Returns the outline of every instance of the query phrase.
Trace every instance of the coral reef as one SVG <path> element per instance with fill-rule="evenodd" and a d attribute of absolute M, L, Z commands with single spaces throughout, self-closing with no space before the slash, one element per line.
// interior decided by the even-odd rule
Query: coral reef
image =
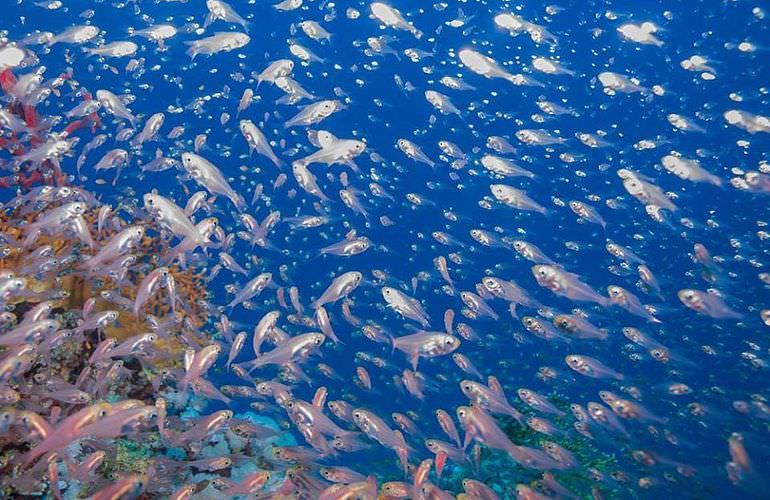
<path fill-rule="evenodd" d="M 237 465 L 216 466 L 199 462 L 244 453 L 265 457 L 276 431 L 244 419 L 239 436 L 227 428 L 233 412 L 217 411 L 213 420 L 190 410 L 206 408 L 208 397 L 228 399 L 203 378 L 208 370 L 203 366 L 191 377 L 189 361 L 212 344 L 211 306 L 207 303 L 206 278 L 201 266 L 175 253 L 169 233 L 150 216 L 123 218 L 108 206 L 98 205 L 89 193 L 68 187 L 43 187 L 9 201 L 0 215 L 0 233 L 3 239 L 0 279 L 3 324 L 0 330 L 0 386 L 2 390 L 0 449 L 3 496 L 58 494 L 62 484 L 68 497 L 86 496 L 123 480 L 127 488 L 146 489 L 144 477 L 158 475 L 161 467 L 187 472 L 211 469 L 210 479 Z M 159 479 L 153 482 L 154 494 L 169 494 L 179 482 Z M 153 287 L 152 277 L 161 268 L 163 280 Z M 202 419 L 211 425 L 199 434 L 197 426 Z M 258 441 L 250 432 L 261 432 Z"/>

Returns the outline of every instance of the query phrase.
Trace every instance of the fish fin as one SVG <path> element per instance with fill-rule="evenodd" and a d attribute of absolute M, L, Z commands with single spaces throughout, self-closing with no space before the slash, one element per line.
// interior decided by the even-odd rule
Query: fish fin
<path fill-rule="evenodd" d="M 487 380 L 488 385 L 491 390 L 497 395 L 507 401 L 503 388 L 498 379 L 494 376 L 490 375 Z"/>
<path fill-rule="evenodd" d="M 408 354 L 408 356 L 412 365 L 414 372 L 415 370 L 416 373 L 419 360 L 419 355 L 416 350 L 415 352 Z"/>
<path fill-rule="evenodd" d="M 196 352 L 192 349 L 187 349 L 184 353 L 184 360 L 183 358 L 184 370 L 186 372 L 188 372 L 192 363 L 195 353 Z"/>
<path fill-rule="evenodd" d="M 317 408 L 323 409 L 326 400 L 327 392 L 326 387 L 319 387 L 316 391 L 313 398 L 313 406 Z"/>
<path fill-rule="evenodd" d="M 345 160 L 343 163 L 356 173 L 359 174 L 361 173 L 361 169 L 358 166 L 354 160 L 350 159 L 349 160 Z"/>

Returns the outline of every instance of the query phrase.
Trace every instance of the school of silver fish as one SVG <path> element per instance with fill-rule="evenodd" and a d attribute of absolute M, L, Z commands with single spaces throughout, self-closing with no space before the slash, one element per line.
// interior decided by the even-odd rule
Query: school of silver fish
<path fill-rule="evenodd" d="M 658 2 L 615 9 L 613 1 L 555 4 L 468 1 L 459 3 L 205 0 L 9 1 L 0 27 L 0 367 L 0 497 L 114 500 L 145 498 L 370 499 L 626 498 L 657 494 L 704 498 L 736 494 L 762 498 L 770 461 L 768 373 L 770 312 L 767 196 L 770 192 L 770 92 L 765 85 L 770 26 L 760 2 L 701 2 L 702 16 L 694 4 Z M 726 18 L 743 30 L 725 39 Z"/>

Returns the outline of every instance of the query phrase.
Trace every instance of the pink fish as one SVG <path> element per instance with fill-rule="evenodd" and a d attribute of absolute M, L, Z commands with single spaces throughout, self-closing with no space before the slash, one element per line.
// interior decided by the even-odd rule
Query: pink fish
<path fill-rule="evenodd" d="M 225 366 L 229 369 L 231 365 L 242 349 L 245 343 L 246 338 L 247 334 L 244 332 L 240 332 L 234 338 L 229 352 L 227 361 Z"/>
<path fill-rule="evenodd" d="M 103 462 L 106 455 L 104 451 L 99 450 L 92 453 L 83 458 L 81 462 L 77 464 L 68 462 L 68 478 L 82 482 L 88 482 Z"/>
<path fill-rule="evenodd" d="M 99 420 L 82 427 L 81 431 L 82 435 L 98 439 L 111 439 L 137 431 L 140 427 L 148 427 L 156 422 L 158 414 L 157 409 L 153 406 L 142 406 L 119 411 L 113 409 L 113 413 Z"/>
<path fill-rule="evenodd" d="M 320 470 L 320 474 L 328 481 L 336 483 L 348 484 L 365 480 L 366 477 L 351 469 L 346 467 L 341 467 L 322 467 Z"/>
<path fill-rule="evenodd" d="M 528 468 L 543 469 L 559 469 L 563 467 L 541 450 L 515 445 L 499 427 L 492 418 L 480 408 L 462 406 L 457 409 L 458 417 L 466 432 L 464 447 L 466 447 L 473 439 L 491 448 L 505 451 L 518 463 Z"/>
<path fill-rule="evenodd" d="M 617 380 L 623 380 L 624 376 L 606 366 L 594 358 L 588 356 L 571 354 L 565 357 L 566 364 L 574 371 L 582 375 L 594 378 L 613 378 Z"/>
<path fill-rule="evenodd" d="M 482 375 L 468 357 L 460 353 L 455 352 L 452 355 L 453 360 L 458 367 L 464 372 L 469 375 L 471 375 L 480 379 L 484 379 Z"/>
<path fill-rule="evenodd" d="M 575 301 L 594 302 L 602 306 L 608 306 L 610 303 L 609 299 L 598 294 L 586 284 L 579 280 L 577 275 L 566 271 L 555 265 L 536 265 L 532 267 L 532 272 L 538 284 L 542 287 L 546 288 L 555 294 L 568 298 Z"/>
<path fill-rule="evenodd" d="M 145 233 L 144 227 L 135 225 L 127 227 L 112 237 L 101 249 L 97 254 L 89 258 L 81 265 L 81 269 L 93 274 L 98 267 L 116 260 L 138 246 Z"/>
<path fill-rule="evenodd" d="M 438 409 L 435 413 L 439 425 L 446 435 L 452 439 L 456 443 L 458 447 L 461 446 L 461 442 L 459 433 L 451 416 L 447 412 L 442 409 Z"/>
<path fill-rule="evenodd" d="M 741 319 L 743 315 L 729 307 L 721 296 L 713 293 L 708 293 L 691 289 L 682 289 L 677 294 L 680 300 L 685 306 L 697 312 L 711 317 L 717 319 Z"/>
<path fill-rule="evenodd" d="M 260 471 L 246 475 L 240 482 L 231 484 L 228 488 L 223 491 L 222 494 L 228 497 L 239 495 L 256 495 L 267 483 L 271 477 L 271 473 L 268 471 Z"/>
<path fill-rule="evenodd" d="M 342 500 L 355 498 L 368 499 L 373 499 L 377 497 L 377 483 L 374 476 L 370 476 L 364 481 L 344 485 L 336 484 L 327 488 L 317 496 L 318 500 Z"/>
<path fill-rule="evenodd" d="M 219 344 L 212 344 L 197 351 L 193 351 L 189 356 L 185 355 L 185 373 L 180 382 L 180 388 L 182 391 L 186 390 L 187 386 L 200 377 L 204 376 L 211 366 L 215 363 L 218 356 L 221 352 L 222 348 Z"/>
<path fill-rule="evenodd" d="M 171 442 L 174 446 L 179 446 L 192 441 L 201 441 L 217 433 L 225 430 L 233 414 L 231 410 L 221 410 L 200 419 L 195 422 L 191 428 L 172 437 Z"/>
<path fill-rule="evenodd" d="M 342 342 L 337 336 L 334 331 L 329 317 L 327 312 L 321 305 L 315 309 L 315 314 L 314 316 L 317 324 L 322 333 L 327 337 L 333 340 L 336 345 Z"/>
<path fill-rule="evenodd" d="M 393 341 L 393 348 L 400 350 L 406 354 L 411 363 L 414 370 L 417 370 L 418 361 L 420 357 L 431 358 L 448 354 L 456 350 L 460 345 L 460 341 L 456 337 L 439 332 L 433 332 L 421 331 L 417 333 L 396 338 Z"/>
<path fill-rule="evenodd" d="M 273 364 L 282 365 L 286 364 L 294 360 L 307 358 L 322 345 L 326 337 L 322 334 L 318 333 L 306 333 L 291 338 L 274 349 L 243 365 L 248 368 L 250 372 L 257 368 Z"/>
<path fill-rule="evenodd" d="M 168 286 L 169 280 L 173 280 L 170 271 L 167 267 L 159 267 L 147 274 L 142 280 L 137 288 L 136 297 L 133 308 L 133 312 L 136 317 L 140 319 L 140 312 L 145 304 L 157 293 L 160 288 Z"/>
<path fill-rule="evenodd" d="M 96 404 L 86 407 L 73 414 L 64 420 L 40 443 L 29 451 L 23 458 L 25 464 L 29 464 L 42 455 L 51 451 L 56 451 L 65 447 L 72 442 L 80 437 L 82 429 L 88 425 L 103 419 L 109 415 L 112 409 L 111 405 L 104 403 L 96 403 Z"/>
<path fill-rule="evenodd" d="M 467 478 L 462 480 L 462 485 L 466 494 L 479 500 L 499 500 L 500 497 L 487 485 L 477 480 Z"/>
<path fill-rule="evenodd" d="M 356 368 L 356 376 L 358 381 L 363 388 L 368 391 L 372 391 L 372 382 L 367 370 L 364 367 L 360 366 Z"/>
<path fill-rule="evenodd" d="M 487 410 L 493 413 L 504 414 L 511 416 L 523 426 L 523 415 L 509 403 L 504 393 L 484 385 L 480 383 L 468 380 L 462 380 L 460 383 L 460 388 L 473 405 Z"/>

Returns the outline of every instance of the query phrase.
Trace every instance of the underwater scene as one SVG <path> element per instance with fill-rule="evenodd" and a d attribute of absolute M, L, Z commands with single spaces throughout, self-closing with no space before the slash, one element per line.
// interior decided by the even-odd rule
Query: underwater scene
<path fill-rule="evenodd" d="M 137 499 L 467 499 L 770 498 L 770 5 L 756 0 L 430 0 L 3 0 L 0 21 L 0 499 Z"/>

